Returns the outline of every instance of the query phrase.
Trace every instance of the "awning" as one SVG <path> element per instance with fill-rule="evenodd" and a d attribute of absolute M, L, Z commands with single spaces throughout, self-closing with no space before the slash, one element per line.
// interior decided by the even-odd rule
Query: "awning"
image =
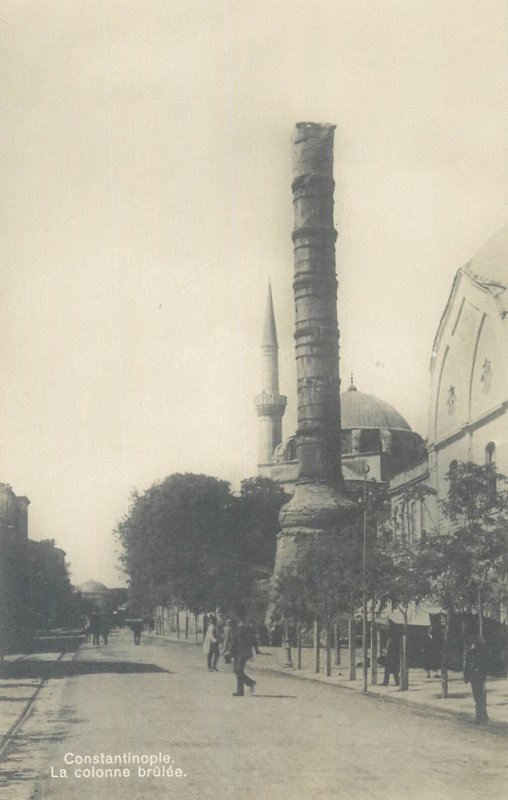
<path fill-rule="evenodd" d="M 442 608 L 429 602 L 423 602 L 419 604 L 411 603 L 408 608 L 408 625 L 414 626 L 427 627 L 431 626 L 430 615 L 439 614 L 443 612 Z M 389 621 L 398 625 L 402 625 L 404 621 L 403 615 L 398 607 L 392 608 L 390 603 L 381 610 L 375 610 L 375 617 L 378 624 L 387 626 Z M 361 608 L 356 611 L 355 616 L 355 620 L 361 620 L 363 616 L 363 609 Z M 371 620 L 372 616 L 372 601 L 368 601 L 368 619 Z"/>

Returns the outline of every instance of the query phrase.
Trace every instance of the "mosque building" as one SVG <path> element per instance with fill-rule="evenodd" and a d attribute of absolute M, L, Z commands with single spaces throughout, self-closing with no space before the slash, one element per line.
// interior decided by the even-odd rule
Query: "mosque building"
<path fill-rule="evenodd" d="M 508 474 L 508 278 L 508 229 L 507 225 L 489 240 L 471 260 L 457 272 L 435 338 L 430 364 L 430 383 L 427 443 L 411 429 L 404 417 L 392 406 L 380 399 L 357 389 L 351 375 L 351 385 L 340 395 L 342 468 L 346 485 L 353 489 L 362 480 L 365 463 L 369 465 L 369 477 L 388 484 L 392 507 L 393 532 L 411 542 L 427 532 L 442 530 L 446 522 L 440 511 L 440 501 L 446 498 L 448 487 L 446 475 L 456 462 L 494 463 L 503 474 Z M 280 482 L 289 493 L 293 492 L 298 476 L 295 435 L 282 437 L 282 421 L 287 398 L 279 394 L 278 345 L 272 295 L 269 289 L 262 344 L 263 383 L 261 394 L 256 397 L 256 409 L 260 423 L 259 474 Z M 413 491 L 418 487 L 428 487 L 432 493 Z"/>
<path fill-rule="evenodd" d="M 389 404 L 378 398 L 358 390 L 351 375 L 351 383 L 347 391 L 340 394 L 341 412 L 341 451 L 343 476 L 347 487 L 354 488 L 356 484 L 363 481 L 363 470 L 365 465 L 369 465 L 369 478 L 386 483 L 397 473 L 411 466 L 425 458 L 425 450 L 422 438 L 412 430 L 402 415 Z M 287 398 L 279 394 L 278 343 L 271 289 L 269 287 L 262 342 L 262 391 L 255 399 L 260 431 L 258 473 L 282 484 L 288 493 L 293 493 L 298 476 L 299 466 L 296 454 L 295 434 L 282 438 L 282 419 L 286 406 Z"/>
<path fill-rule="evenodd" d="M 440 511 L 440 501 L 446 498 L 448 489 L 447 474 L 457 462 L 494 463 L 501 473 L 508 474 L 508 225 L 490 239 L 471 260 L 457 272 L 437 331 L 431 356 L 427 456 L 411 469 L 403 471 L 392 478 L 390 485 L 394 531 L 409 541 L 419 537 L 423 531 L 442 531 L 447 523 Z M 411 490 L 419 486 L 428 486 L 435 494 L 420 497 Z"/>

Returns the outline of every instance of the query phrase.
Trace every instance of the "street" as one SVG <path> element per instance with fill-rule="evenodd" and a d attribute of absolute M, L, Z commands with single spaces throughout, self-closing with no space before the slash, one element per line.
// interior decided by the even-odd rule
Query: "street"
<path fill-rule="evenodd" d="M 232 696 L 236 683 L 230 668 L 219 661 L 220 672 L 208 673 L 201 647 L 164 641 L 144 635 L 139 648 L 133 645 L 130 631 L 111 636 L 108 646 L 82 645 L 74 661 L 61 661 L 37 697 L 28 716 L 3 754 L 0 790 L 4 800 L 95 798 L 206 800 L 241 798 L 308 800 L 312 798 L 450 800 L 506 797 L 506 736 L 460 721 L 438 717 L 347 691 L 259 671 L 253 662 L 248 670 L 257 680 L 256 693 L 240 698 Z M 107 769 L 117 769 L 116 777 L 105 777 Z"/>

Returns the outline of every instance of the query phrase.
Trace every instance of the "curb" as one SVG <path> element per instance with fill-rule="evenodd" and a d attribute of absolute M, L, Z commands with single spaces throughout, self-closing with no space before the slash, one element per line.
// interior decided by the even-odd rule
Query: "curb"
<path fill-rule="evenodd" d="M 32 696 L 28 698 L 24 707 L 17 719 L 7 731 L 7 732 L 0 737 L 0 762 L 2 759 L 4 754 L 15 735 L 29 715 L 35 702 L 43 688 L 44 688 L 50 679 L 49 676 L 41 679 Z M 55 663 L 61 661 L 66 653 L 62 652 Z"/>
<path fill-rule="evenodd" d="M 318 678 L 293 672 L 289 668 L 285 671 L 272 667 L 262 667 L 251 665 L 251 671 L 263 672 L 290 677 L 302 681 L 306 681 L 332 688 L 355 692 L 359 697 L 366 697 L 383 702 L 395 703 L 412 709 L 422 714 L 432 714 L 449 718 L 461 719 L 474 725 L 474 719 L 469 713 L 462 711 L 442 708 L 438 708 L 413 701 L 404 697 L 395 697 L 391 695 L 380 694 L 369 691 L 365 693 L 358 691 L 356 687 L 340 683 L 328 683 Z M 482 730 L 497 732 L 508 733 L 508 722 L 491 720 Z"/>

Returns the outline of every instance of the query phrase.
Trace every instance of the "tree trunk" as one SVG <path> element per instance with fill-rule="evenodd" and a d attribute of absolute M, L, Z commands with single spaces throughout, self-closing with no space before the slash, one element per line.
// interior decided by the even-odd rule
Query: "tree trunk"
<path fill-rule="evenodd" d="M 447 668 L 448 656 L 448 644 L 450 624 L 451 611 L 446 612 L 445 625 L 442 648 L 441 665 L 441 676 L 442 692 L 441 696 L 445 700 L 448 696 L 448 672 Z"/>
<path fill-rule="evenodd" d="M 372 601 L 371 622 L 371 685 L 377 685 L 378 671 L 378 665 L 377 661 L 378 655 L 378 629 L 375 617 L 375 601 L 373 597 Z"/>
<path fill-rule="evenodd" d="M 354 616 L 350 616 L 348 626 L 348 635 L 349 657 L 349 680 L 354 681 L 356 678 L 356 628 Z"/>
<path fill-rule="evenodd" d="M 408 633 L 407 612 L 402 615 L 404 619 L 403 626 L 401 656 L 400 691 L 407 691 L 409 683 L 409 673 L 407 659 L 407 643 Z"/>
<path fill-rule="evenodd" d="M 327 618 L 326 623 L 326 674 L 328 677 L 331 676 L 331 623 Z"/>
<path fill-rule="evenodd" d="M 199 616 L 198 614 L 194 614 L 195 632 L 195 640 L 197 644 L 198 638 L 198 622 Z"/>
<path fill-rule="evenodd" d="M 320 673 L 320 628 L 319 621 L 316 616 L 314 623 L 314 670 L 316 673 Z"/>
<path fill-rule="evenodd" d="M 341 661 L 340 644 L 340 628 L 337 620 L 334 625 L 334 632 L 335 654 L 335 665 L 340 665 Z"/>
<path fill-rule="evenodd" d="M 478 635 L 480 639 L 483 639 L 483 632 L 484 628 L 483 619 L 483 607 L 482 590 L 480 587 L 478 590 Z"/>
<path fill-rule="evenodd" d="M 179 640 L 180 636 L 180 616 L 179 618 L 180 608 L 178 604 L 176 607 L 176 627 L 177 637 Z"/>
<path fill-rule="evenodd" d="M 462 669 L 463 673 L 465 672 L 467 653 L 469 646 L 469 639 L 467 630 L 466 621 L 462 613 L 461 620 L 461 640 L 462 662 Z"/>
<path fill-rule="evenodd" d="M 301 624 L 299 621 L 297 624 L 297 669 L 301 670 L 302 666 L 302 652 L 301 629 Z"/>
<path fill-rule="evenodd" d="M 186 608 L 185 615 L 185 639 L 187 640 L 189 637 L 189 613 L 187 609 Z"/>

